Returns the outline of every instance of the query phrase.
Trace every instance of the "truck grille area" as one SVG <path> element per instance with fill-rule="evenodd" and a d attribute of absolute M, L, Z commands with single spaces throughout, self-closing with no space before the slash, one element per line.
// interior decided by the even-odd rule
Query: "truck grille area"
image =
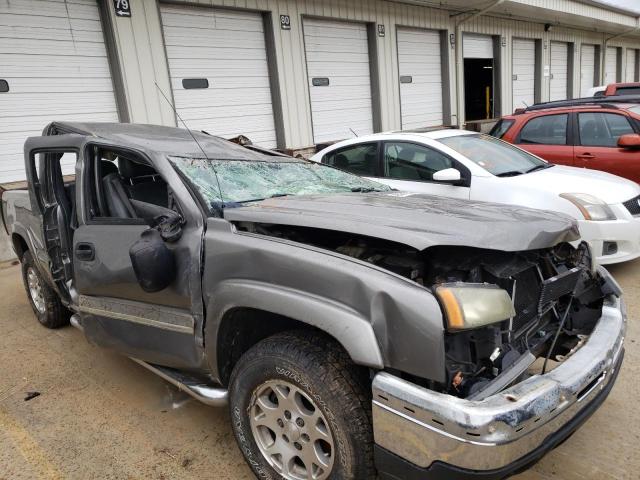
<path fill-rule="evenodd" d="M 561 244 L 551 249 L 522 252 L 502 252 L 478 251 L 474 259 L 471 252 L 464 252 L 470 259 L 447 270 L 444 264 L 431 265 L 427 270 L 427 276 L 435 270 L 439 273 L 435 277 L 436 282 L 460 282 L 483 283 L 496 285 L 510 293 L 516 315 L 504 321 L 460 332 L 451 331 L 445 335 L 446 363 L 449 386 L 445 391 L 463 398 L 477 399 L 490 392 L 494 393 L 522 380 L 534 366 L 537 358 L 547 359 L 545 367 L 553 368 L 582 346 L 584 340 L 591 332 L 601 315 L 604 297 L 601 278 L 592 270 L 591 251 L 584 242 L 577 249 L 568 244 Z M 449 251 L 446 256 L 450 259 L 464 257 Z"/>
<path fill-rule="evenodd" d="M 640 215 L 640 195 L 636 197 L 629 200 L 625 202 L 623 202 L 623 204 L 628 211 L 634 216 L 636 216 Z"/>

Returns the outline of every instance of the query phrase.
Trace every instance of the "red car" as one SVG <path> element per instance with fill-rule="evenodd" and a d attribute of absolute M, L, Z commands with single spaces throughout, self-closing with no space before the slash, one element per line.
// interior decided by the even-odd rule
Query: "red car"
<path fill-rule="evenodd" d="M 640 103 L 597 103 L 589 104 L 567 101 L 553 103 L 548 105 L 540 104 L 504 117 L 495 125 L 490 134 L 516 145 L 552 163 L 605 171 L 640 183 Z"/>

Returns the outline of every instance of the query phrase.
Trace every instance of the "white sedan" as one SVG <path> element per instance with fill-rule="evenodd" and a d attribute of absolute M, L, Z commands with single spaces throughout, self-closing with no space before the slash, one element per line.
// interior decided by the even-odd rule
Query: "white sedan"
<path fill-rule="evenodd" d="M 606 173 L 592 170 L 551 164 L 534 155 L 493 137 L 462 130 L 444 129 L 425 133 L 409 132 L 382 133 L 338 142 L 315 154 L 311 159 L 384 183 L 398 190 L 517 205 L 565 213 L 577 219 L 582 238 L 590 243 L 599 263 L 608 264 L 626 261 L 640 256 L 640 186 L 634 182 Z"/>

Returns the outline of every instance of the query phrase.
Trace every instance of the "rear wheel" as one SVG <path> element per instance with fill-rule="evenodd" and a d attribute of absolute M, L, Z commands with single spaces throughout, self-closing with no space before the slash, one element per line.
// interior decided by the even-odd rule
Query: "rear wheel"
<path fill-rule="evenodd" d="M 267 338 L 250 349 L 239 361 L 232 373 L 230 384 L 230 404 L 234 433 L 244 456 L 258 478 L 296 480 L 338 480 L 375 478 L 369 389 L 366 372 L 353 365 L 345 352 L 331 338 L 307 332 L 288 332 Z"/>
<path fill-rule="evenodd" d="M 24 253 L 22 260 L 22 272 L 23 280 L 26 292 L 33 310 L 40 323 L 47 328 L 59 328 L 69 323 L 70 312 L 65 308 L 56 292 L 45 281 L 35 265 L 34 260 L 30 251 Z"/>

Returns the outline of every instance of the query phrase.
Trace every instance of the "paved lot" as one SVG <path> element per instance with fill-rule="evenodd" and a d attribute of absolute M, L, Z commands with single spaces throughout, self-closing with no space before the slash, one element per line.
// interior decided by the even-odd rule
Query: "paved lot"
<path fill-rule="evenodd" d="M 87 344 L 80 332 L 70 327 L 50 332 L 38 325 L 27 302 L 18 266 L 0 265 L 0 480 L 44 479 L 251 479 L 252 475 L 235 444 L 225 409 L 214 409 L 200 405 L 131 361 Z M 640 396 L 640 300 L 640 260 L 611 269 L 625 289 L 631 318 L 624 369 L 608 401 L 580 431 L 517 480 L 561 479 L 591 480 L 639 479 L 640 412 L 637 407 Z M 26 392 L 37 391 L 42 395 L 24 402 Z"/>

